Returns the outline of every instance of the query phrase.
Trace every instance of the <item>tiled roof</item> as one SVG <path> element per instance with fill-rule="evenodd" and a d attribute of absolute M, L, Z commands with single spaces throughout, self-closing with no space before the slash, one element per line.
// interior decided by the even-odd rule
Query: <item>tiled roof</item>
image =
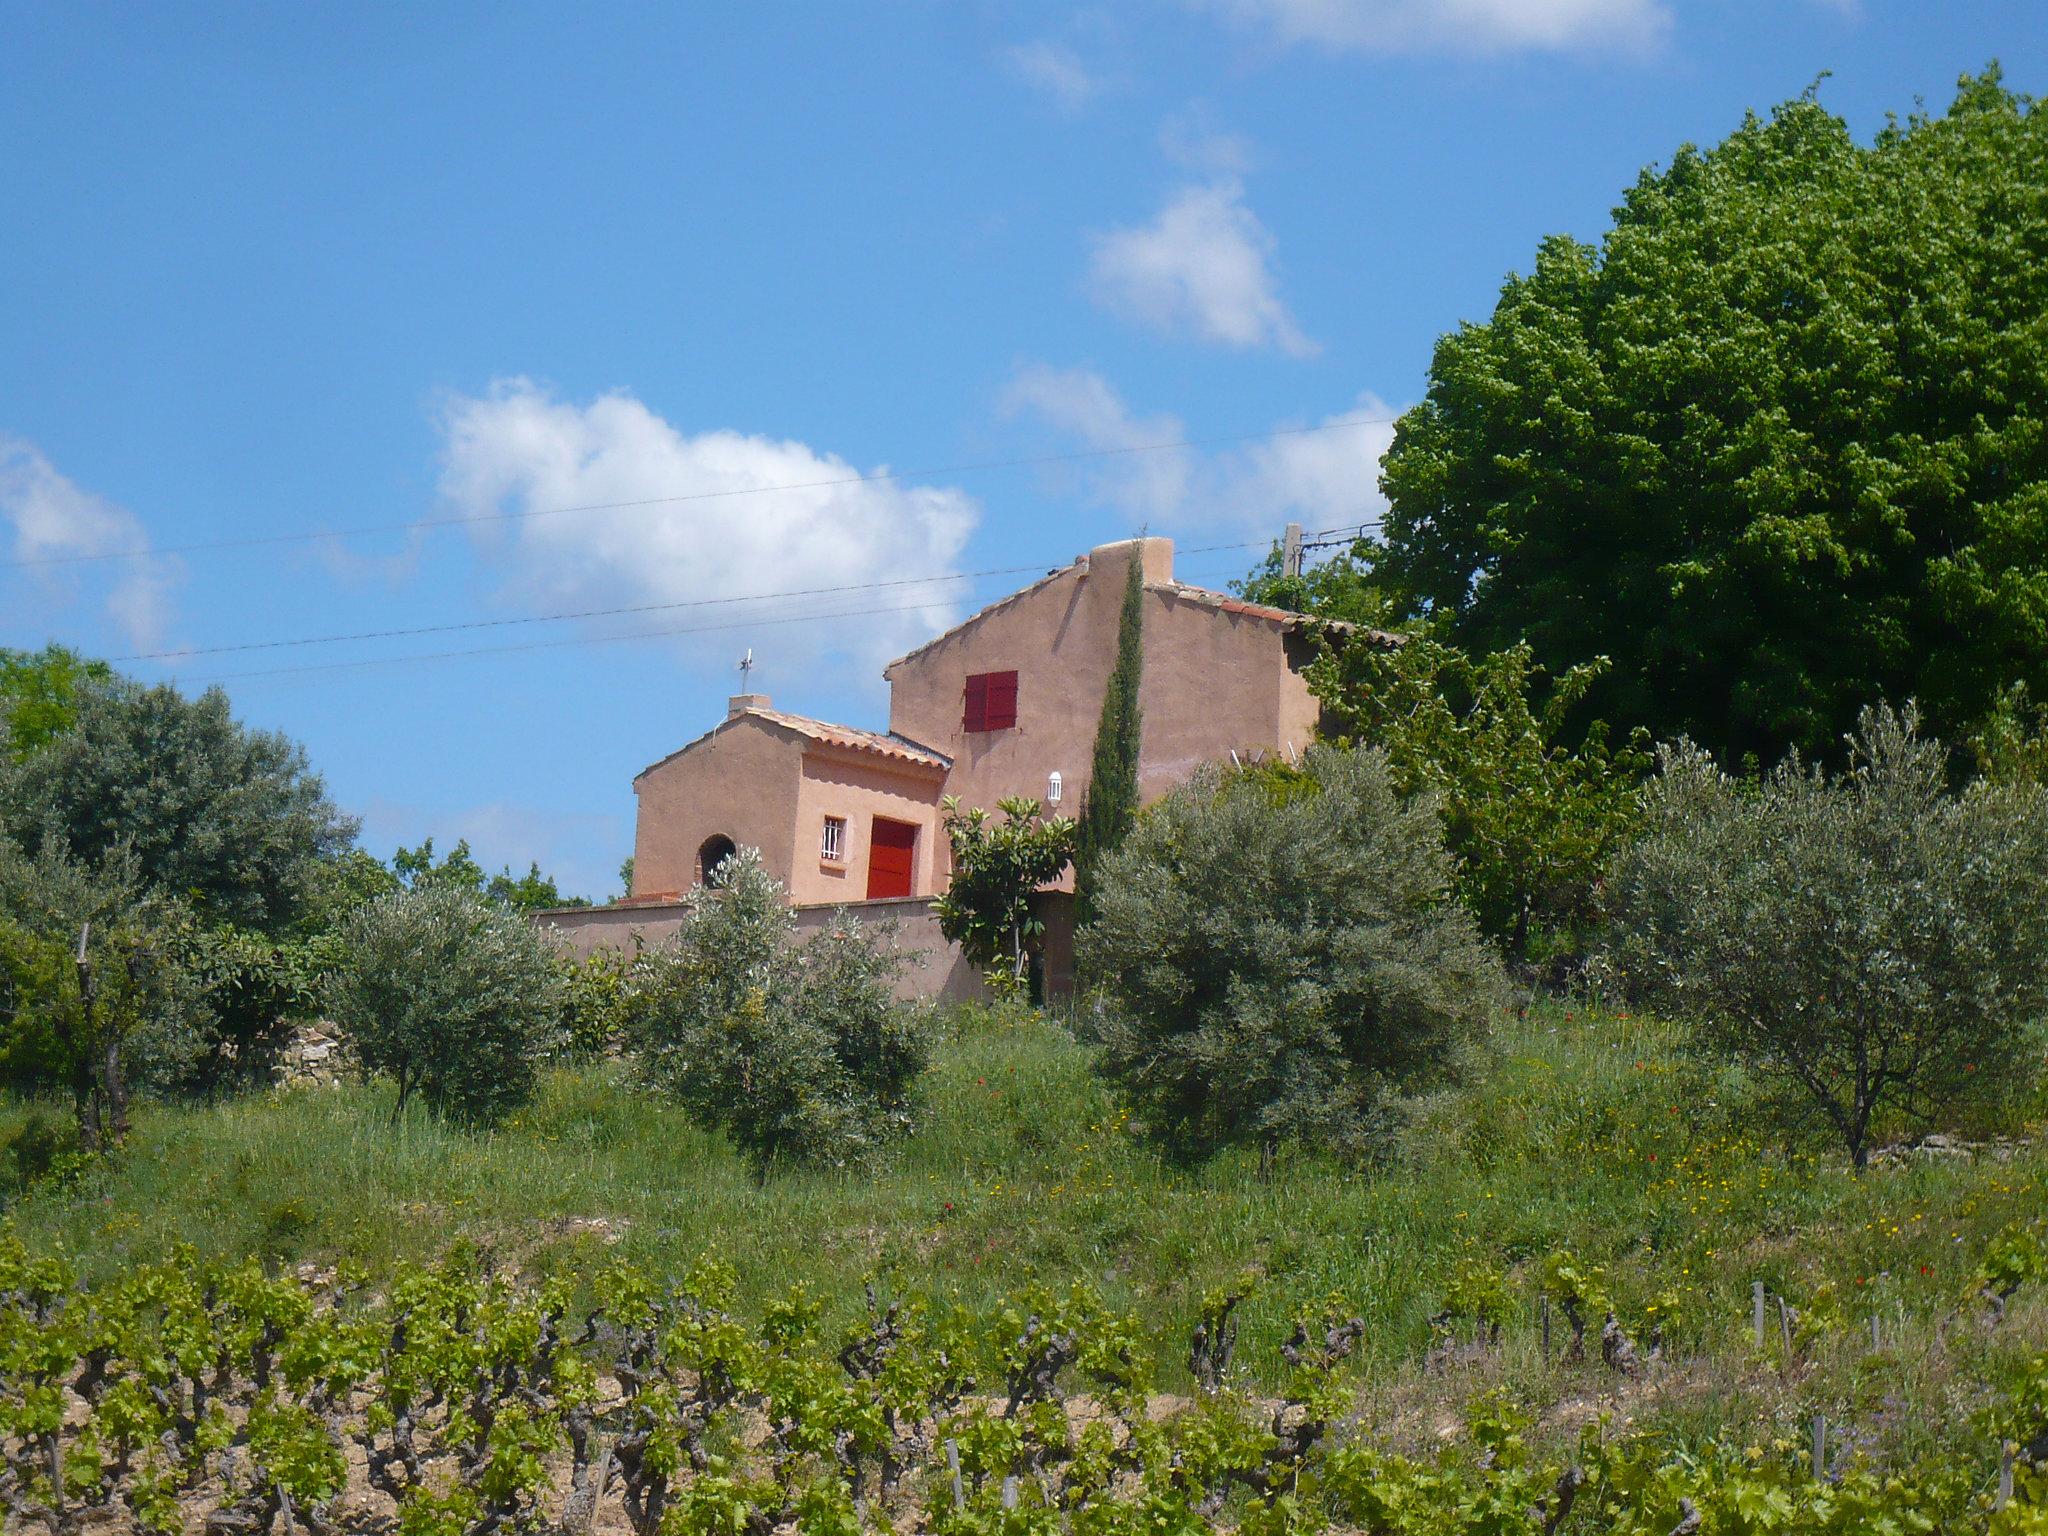
<path fill-rule="evenodd" d="M 900 736 L 873 732 L 752 706 L 743 713 L 764 719 L 824 744 L 877 753 L 943 771 L 951 766 L 951 759 Z"/>
<path fill-rule="evenodd" d="M 875 733 L 752 705 L 641 770 L 635 781 L 676 759 L 739 720 L 752 717 L 799 734 L 817 742 L 856 751 L 873 752 L 911 765 L 945 771 L 951 767 L 951 759 L 895 734 Z"/>

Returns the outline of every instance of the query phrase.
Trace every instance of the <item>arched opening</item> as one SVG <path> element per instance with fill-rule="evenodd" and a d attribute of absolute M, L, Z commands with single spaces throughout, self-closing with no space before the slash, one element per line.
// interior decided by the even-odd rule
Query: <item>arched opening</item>
<path fill-rule="evenodd" d="M 711 886 L 719 866 L 737 851 L 735 841 L 722 834 L 714 834 L 703 842 L 698 852 L 697 884 Z"/>

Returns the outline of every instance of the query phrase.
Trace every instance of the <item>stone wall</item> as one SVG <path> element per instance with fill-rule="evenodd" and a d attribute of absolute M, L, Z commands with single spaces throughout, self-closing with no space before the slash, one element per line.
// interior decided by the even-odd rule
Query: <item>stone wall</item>
<path fill-rule="evenodd" d="M 807 935 L 827 928 L 842 910 L 866 925 L 885 924 L 893 928 L 892 944 L 908 958 L 897 984 L 897 996 L 950 1002 L 978 1000 L 989 996 L 979 973 L 941 933 L 929 897 L 795 907 L 798 931 Z M 571 952 L 582 955 L 603 947 L 630 948 L 636 934 L 644 945 L 654 946 L 674 936 L 685 910 L 680 902 L 648 902 L 579 909 L 553 909 L 535 914 L 537 923 L 554 932 Z"/>

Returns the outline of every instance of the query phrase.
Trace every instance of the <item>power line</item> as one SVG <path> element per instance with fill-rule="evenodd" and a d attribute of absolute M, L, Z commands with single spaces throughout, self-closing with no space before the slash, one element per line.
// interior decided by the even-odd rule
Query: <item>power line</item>
<path fill-rule="evenodd" d="M 632 500 L 361 525 L 350 528 L 262 535 L 132 550 L 66 554 L 0 562 L 0 570 L 161 557 L 220 550 L 265 547 L 377 533 L 520 521 L 586 512 L 617 511 L 706 500 L 941 477 L 983 471 L 1074 462 L 1177 449 L 1211 447 L 1318 433 L 1350 427 L 1393 424 L 1396 418 L 1343 417 L 1308 426 L 1206 438 L 1192 438 L 951 465 L 928 469 L 890 470 L 814 481 L 764 486 L 734 487 Z"/>
<path fill-rule="evenodd" d="M 803 589 L 556 612 L 312 636 L 267 639 L 110 657 L 110 662 L 173 661 L 204 656 L 450 633 L 524 625 L 622 616 L 761 601 L 826 596 L 974 580 L 1035 572 L 1046 568 L 1035 564 Z M 1245 541 L 1235 544 L 1207 546 L 1180 552 L 1188 555 L 1255 548 L 1260 541 Z"/>
<path fill-rule="evenodd" d="M 574 636 L 549 640 L 307 664 L 188 677 L 183 682 L 204 684 L 404 665 L 415 663 L 590 645 L 607 644 L 791 624 L 924 611 L 929 603 L 908 604 L 778 616 L 754 616 L 712 624 L 672 627 L 594 636 Z M 1250 548 L 1263 541 L 1249 541 L 1234 545 L 1219 545 L 1184 551 L 1189 555 Z"/>

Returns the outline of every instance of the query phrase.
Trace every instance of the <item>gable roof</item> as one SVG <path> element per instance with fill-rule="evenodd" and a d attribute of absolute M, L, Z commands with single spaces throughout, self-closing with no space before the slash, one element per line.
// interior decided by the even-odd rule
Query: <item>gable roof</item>
<path fill-rule="evenodd" d="M 862 753 L 872 753 L 905 765 L 943 773 L 951 767 L 951 759 L 894 733 L 878 733 L 757 706 L 749 706 L 640 771 L 635 782 L 745 719 L 755 719 L 792 732 L 819 744 Z"/>
<path fill-rule="evenodd" d="M 1290 629 L 1313 625 L 1345 635 L 1357 631 L 1373 642 L 1397 643 L 1399 637 L 1385 632 L 1363 629 L 1349 621 L 1324 618 L 1246 601 L 1220 592 L 1169 580 L 1144 582 L 1145 591 L 1173 597 L 1225 614 L 1256 619 Z M 1085 571 L 1089 557 L 1083 555 L 1067 566 L 1056 569 L 1036 581 L 980 609 L 928 641 L 888 663 L 883 670 L 885 678 L 898 667 L 918 657 L 996 613 L 1038 592 L 1063 576 Z"/>

